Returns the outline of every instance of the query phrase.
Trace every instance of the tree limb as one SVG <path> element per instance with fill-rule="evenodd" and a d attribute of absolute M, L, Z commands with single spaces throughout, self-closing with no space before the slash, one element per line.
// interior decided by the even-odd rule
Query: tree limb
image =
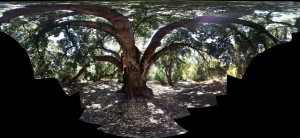
<path fill-rule="evenodd" d="M 70 79 L 68 83 L 70 83 L 70 84 L 77 80 L 81 75 L 82 73 L 86 71 L 86 68 L 90 66 L 90 63 L 89 62 L 87 63 L 83 66 L 81 68 L 79 71 L 74 77 Z"/>
<path fill-rule="evenodd" d="M 154 54 L 152 55 L 151 60 L 152 63 L 155 63 L 159 58 L 160 57 L 170 51 L 176 50 L 182 47 L 187 46 L 187 44 L 181 43 L 171 43 L 170 45 L 163 48 Z"/>
<path fill-rule="evenodd" d="M 128 19 L 128 18 L 121 14 L 116 11 L 116 10 L 98 6 L 92 5 L 82 5 L 62 4 L 39 4 L 35 5 L 30 5 L 26 6 L 23 8 L 14 9 L 7 11 L 4 12 L 2 17 L 0 19 L 0 25 L 3 23 L 7 23 L 12 19 L 18 16 L 37 13 L 53 11 L 60 10 L 70 10 L 78 13 L 92 15 L 105 18 L 105 19 L 109 21 L 115 29 L 115 35 L 114 35 L 121 46 L 122 47 L 129 51 L 133 51 L 134 49 L 134 52 L 129 52 L 129 56 L 134 57 L 138 55 L 135 51 L 136 49 L 134 38 L 132 30 L 131 23 Z M 99 27 L 102 28 L 103 26 Z M 95 28 L 99 29 L 98 27 Z M 105 30 L 107 29 L 102 29 Z"/>
<path fill-rule="evenodd" d="M 295 25 L 294 25 L 297 29 L 299 33 L 300 31 L 300 17 L 295 21 Z"/>
<path fill-rule="evenodd" d="M 106 48 L 104 47 L 103 40 L 98 40 L 96 43 L 98 44 L 95 44 L 99 46 L 95 48 L 98 48 L 112 54 L 118 59 L 121 60 L 121 58 L 117 52 Z"/>
<path fill-rule="evenodd" d="M 265 19 L 267 20 L 268 24 L 274 24 L 272 23 L 280 24 L 284 25 L 288 27 L 296 27 L 294 25 L 284 22 L 277 22 L 273 21 L 270 19 L 271 17 L 272 12 L 270 12 L 266 15 Z"/>
<path fill-rule="evenodd" d="M 154 35 L 146 50 L 145 51 L 141 61 L 144 65 L 147 62 L 149 62 L 150 58 L 153 54 L 156 48 L 160 46 L 161 43 L 160 42 L 163 38 L 166 35 L 175 29 L 182 27 L 198 26 L 204 23 L 208 23 L 225 24 L 241 24 L 245 26 L 251 27 L 251 28 L 260 30 L 263 33 L 269 37 L 276 43 L 279 41 L 272 35 L 262 26 L 256 23 L 249 21 L 227 17 L 207 16 L 200 16 L 193 19 L 187 19 L 172 23 L 165 26 L 159 29 Z"/>
<path fill-rule="evenodd" d="M 93 61 L 106 61 L 111 63 L 115 65 L 120 69 L 122 69 L 122 62 L 116 58 L 112 56 L 92 56 Z"/>
<path fill-rule="evenodd" d="M 72 44 L 76 49 L 77 50 L 79 50 L 79 47 L 76 41 L 75 40 L 74 36 L 70 33 L 67 27 L 65 27 L 65 31 L 68 37 Z"/>
<path fill-rule="evenodd" d="M 121 14 L 119 13 L 115 10 L 104 7 L 89 5 L 81 5 L 57 4 L 38 4 L 36 5 L 30 5 L 26 6 L 23 8 L 14 9 L 7 11 L 4 12 L 2 17 L 0 19 L 0 23 L 7 23 L 12 19 L 18 16 L 29 14 L 30 14 L 53 11 L 58 10 L 70 10 L 78 13 L 85 14 L 93 15 L 105 18 L 113 24 L 118 24 L 117 22 L 127 23 L 128 19 Z"/>
<path fill-rule="evenodd" d="M 42 23 L 42 26 L 39 28 L 43 28 L 46 27 L 55 21 L 55 20 L 65 17 L 76 15 L 79 13 L 76 12 L 68 12 L 70 13 L 66 13 L 57 15 L 50 17 L 50 19 Z"/>
<path fill-rule="evenodd" d="M 235 26 L 231 25 L 227 25 L 227 27 L 235 32 L 239 35 L 245 40 L 246 40 L 246 41 L 251 47 L 253 51 L 257 51 L 256 50 L 251 40 L 238 30 Z"/>
<path fill-rule="evenodd" d="M 73 46 L 72 46 L 65 48 L 64 53 L 66 55 L 67 55 L 67 51 L 71 48 L 75 47 Z"/>
<path fill-rule="evenodd" d="M 173 51 L 183 47 L 187 46 L 193 49 L 197 49 L 189 44 L 185 43 L 174 43 L 174 40 L 171 44 L 163 48 L 151 56 L 150 62 L 147 62 L 147 64 L 142 64 L 141 67 L 143 71 L 141 72 L 143 72 L 143 76 L 144 76 L 148 73 L 149 69 L 153 63 L 154 63 L 163 55 L 164 55 L 170 51 Z"/>

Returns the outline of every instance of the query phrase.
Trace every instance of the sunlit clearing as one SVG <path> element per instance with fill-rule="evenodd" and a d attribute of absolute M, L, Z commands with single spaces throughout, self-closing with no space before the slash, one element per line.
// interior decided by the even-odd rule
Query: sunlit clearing
<path fill-rule="evenodd" d="M 180 134 L 185 134 L 187 132 L 182 131 L 180 132 L 178 133 Z"/>
<path fill-rule="evenodd" d="M 156 120 L 152 117 L 149 118 L 149 119 L 151 123 L 155 123 L 158 124 L 158 121 Z"/>
<path fill-rule="evenodd" d="M 160 109 L 156 109 L 158 110 L 155 110 L 155 113 L 159 114 L 163 114 L 164 112 L 164 111 Z"/>
<path fill-rule="evenodd" d="M 187 94 L 189 95 L 196 93 L 194 92 L 196 91 L 192 91 Z"/>
<path fill-rule="evenodd" d="M 112 104 L 107 105 L 105 108 L 108 108 L 114 105 Z"/>
<path fill-rule="evenodd" d="M 219 94 L 223 92 L 221 91 L 215 91 L 217 92 L 213 92 L 213 94 Z"/>
<path fill-rule="evenodd" d="M 187 106 L 189 108 L 194 108 L 195 106 L 190 103 L 188 103 Z"/>
<path fill-rule="evenodd" d="M 152 103 L 148 102 L 147 104 L 149 109 L 151 110 L 153 114 L 164 114 L 164 111 L 160 109 L 155 109 L 155 105 Z"/>
<path fill-rule="evenodd" d="M 150 107 L 154 107 L 156 106 L 152 103 L 149 102 L 146 104 Z"/>
<path fill-rule="evenodd" d="M 208 107 L 213 106 L 209 104 L 205 104 L 205 105 L 202 106 L 204 107 Z"/>
<path fill-rule="evenodd" d="M 92 104 L 91 108 L 92 107 L 94 109 L 100 109 L 101 107 L 101 105 L 99 104 Z"/>
<path fill-rule="evenodd" d="M 197 95 L 203 95 L 205 93 L 201 92 L 197 92 Z"/>
<path fill-rule="evenodd" d="M 83 91 L 83 93 L 89 93 L 91 91 Z"/>

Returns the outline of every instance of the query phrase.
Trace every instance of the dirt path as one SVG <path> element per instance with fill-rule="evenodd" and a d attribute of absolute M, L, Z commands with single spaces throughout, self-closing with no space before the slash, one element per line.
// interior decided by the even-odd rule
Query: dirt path
<path fill-rule="evenodd" d="M 187 84 L 181 83 L 174 87 L 159 85 L 149 81 L 147 84 L 153 91 L 155 96 L 150 99 L 127 100 L 124 95 L 114 92 L 121 88 L 121 84 L 111 81 L 101 81 L 97 82 L 82 83 L 72 86 L 67 86 L 63 85 L 65 91 L 70 95 L 79 90 L 81 96 L 82 106 L 86 108 L 80 119 L 80 120 L 91 123 L 102 125 L 98 129 L 110 134 L 125 137 L 168 137 L 183 134 L 188 131 L 181 127 L 173 120 L 179 118 L 184 117 L 189 115 L 187 108 L 202 108 L 216 105 L 216 95 L 225 94 L 226 92 L 226 82 L 214 81 L 209 81 L 192 84 Z"/>

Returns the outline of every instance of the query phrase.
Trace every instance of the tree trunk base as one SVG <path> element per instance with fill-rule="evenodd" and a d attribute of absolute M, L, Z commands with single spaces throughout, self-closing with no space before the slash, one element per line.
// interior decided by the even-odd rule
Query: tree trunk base
<path fill-rule="evenodd" d="M 151 89 L 146 86 L 135 87 L 133 86 L 126 86 L 124 85 L 121 89 L 116 92 L 120 93 L 124 93 L 128 98 L 152 98 L 154 95 L 152 89 Z"/>

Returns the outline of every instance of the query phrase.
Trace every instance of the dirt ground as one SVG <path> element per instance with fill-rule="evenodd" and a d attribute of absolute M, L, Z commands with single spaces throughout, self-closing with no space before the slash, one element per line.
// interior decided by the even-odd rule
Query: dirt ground
<path fill-rule="evenodd" d="M 187 108 L 203 108 L 217 105 L 216 96 L 226 94 L 226 81 L 216 80 L 211 80 L 196 83 L 179 82 L 176 86 L 163 86 L 157 83 L 149 81 L 146 85 L 154 91 L 154 97 L 149 99 L 145 99 L 129 100 L 125 98 L 123 94 L 117 93 L 115 92 L 123 85 L 114 81 L 104 81 L 80 83 L 70 85 L 62 84 L 63 88 L 68 95 L 71 95 L 76 92 L 80 92 L 82 107 L 86 108 L 80 119 L 82 121 L 99 125 L 99 130 L 109 134 L 125 137 L 165 137 L 174 136 L 186 133 L 187 131 L 176 123 L 173 119 L 181 118 L 189 115 Z"/>

